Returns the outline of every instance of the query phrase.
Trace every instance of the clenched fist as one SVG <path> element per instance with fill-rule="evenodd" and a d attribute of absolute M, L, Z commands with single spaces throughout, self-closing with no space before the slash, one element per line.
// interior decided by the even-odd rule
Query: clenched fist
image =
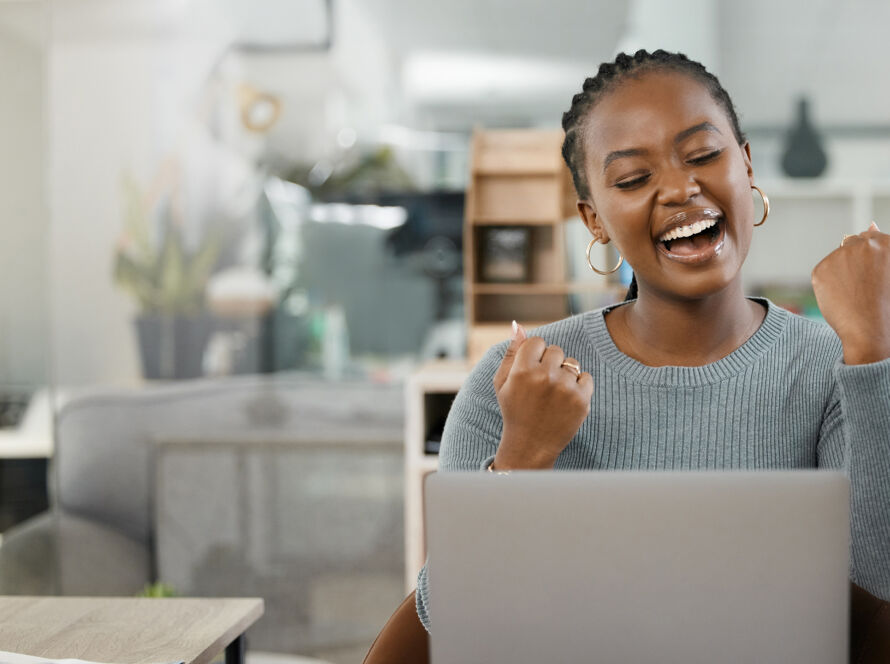
<path fill-rule="evenodd" d="M 493 380 L 503 419 L 502 435 L 493 466 L 499 470 L 552 468 L 556 459 L 577 432 L 590 410 L 593 387 L 592 376 L 584 371 L 579 375 L 570 367 L 562 363 L 578 365 L 574 358 L 566 358 L 560 346 L 548 345 L 541 337 L 526 338 L 523 328 L 518 327 Z"/>
<path fill-rule="evenodd" d="M 880 232 L 875 223 L 863 233 L 845 238 L 843 245 L 824 258 L 812 271 L 812 281 L 817 302 L 826 322 L 834 329 L 842 343 L 845 364 L 861 364 L 879 361 L 890 357 L 890 236 Z"/>

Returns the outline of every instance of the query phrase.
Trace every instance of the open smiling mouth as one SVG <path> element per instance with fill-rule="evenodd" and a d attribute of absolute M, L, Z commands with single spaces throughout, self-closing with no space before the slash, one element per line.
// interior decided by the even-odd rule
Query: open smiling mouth
<path fill-rule="evenodd" d="M 724 244 L 725 218 L 715 215 L 708 215 L 704 217 L 699 216 L 696 220 L 674 228 L 660 236 L 656 242 L 659 251 L 670 259 L 679 262 L 690 264 L 704 263 L 719 255 Z"/>

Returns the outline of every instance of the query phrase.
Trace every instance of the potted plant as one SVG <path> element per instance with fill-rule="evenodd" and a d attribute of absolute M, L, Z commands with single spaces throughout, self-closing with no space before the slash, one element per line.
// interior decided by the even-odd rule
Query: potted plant
<path fill-rule="evenodd" d="M 113 273 L 116 284 L 131 293 L 138 300 L 140 312 L 135 321 L 144 377 L 150 379 L 180 379 L 200 376 L 204 348 L 212 331 L 212 321 L 204 306 L 205 287 L 219 259 L 221 244 L 217 233 L 203 233 L 192 249 L 186 246 L 182 221 L 170 197 L 164 197 L 155 205 L 146 205 L 139 187 L 129 176 L 123 183 L 125 205 L 124 230 L 115 252 Z"/>

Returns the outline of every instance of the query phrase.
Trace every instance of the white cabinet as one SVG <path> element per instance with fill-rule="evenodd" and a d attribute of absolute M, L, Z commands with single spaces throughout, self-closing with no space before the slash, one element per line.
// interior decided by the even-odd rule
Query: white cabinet
<path fill-rule="evenodd" d="M 437 471 L 439 455 L 426 453 L 426 445 L 430 435 L 439 433 L 455 396 L 472 368 L 470 363 L 438 361 L 423 366 L 408 378 L 405 390 L 406 405 L 405 448 L 405 579 L 406 593 L 415 588 L 417 576 L 426 558 L 423 525 L 423 481 L 426 474 Z"/>
<path fill-rule="evenodd" d="M 771 206 L 770 216 L 763 226 L 755 228 L 748 258 L 743 268 L 746 292 L 766 284 L 780 284 L 805 287 L 809 284 L 811 271 L 819 261 L 839 246 L 844 234 L 858 233 L 866 229 L 872 220 L 890 229 L 890 182 L 883 183 L 868 181 L 858 182 L 831 180 L 783 180 L 757 182 L 769 198 Z M 761 212 L 759 197 L 754 191 L 755 217 L 759 220 Z"/>

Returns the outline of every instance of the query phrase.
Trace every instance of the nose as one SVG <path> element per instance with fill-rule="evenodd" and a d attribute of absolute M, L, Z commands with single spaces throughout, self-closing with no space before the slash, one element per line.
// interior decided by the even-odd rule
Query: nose
<path fill-rule="evenodd" d="M 658 202 L 663 205 L 678 205 L 686 203 L 693 197 L 702 192 L 692 172 L 681 168 L 671 168 L 662 173 L 658 194 Z"/>

